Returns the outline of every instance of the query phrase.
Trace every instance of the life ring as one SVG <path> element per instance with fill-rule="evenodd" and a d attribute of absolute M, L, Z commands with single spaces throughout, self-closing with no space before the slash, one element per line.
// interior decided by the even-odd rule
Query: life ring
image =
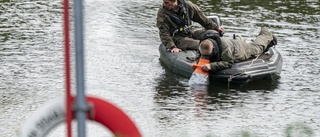
<path fill-rule="evenodd" d="M 111 131 L 114 135 L 124 137 L 142 137 L 139 131 L 133 122 L 124 112 L 114 105 L 108 102 L 98 98 L 88 96 L 90 97 L 86 97 L 87 102 L 93 106 L 88 113 L 88 119 L 95 121 L 103 125 Z M 42 137 L 46 135 L 52 129 L 59 124 L 65 121 L 66 108 L 65 110 L 65 100 L 61 99 L 57 99 L 47 104 L 40 110 L 33 114 L 31 118 L 27 119 L 23 126 L 21 128 L 19 135 L 21 137 Z M 72 97 L 72 102 L 74 102 L 74 97 Z M 74 119 L 74 114 L 72 114 L 72 119 Z"/>

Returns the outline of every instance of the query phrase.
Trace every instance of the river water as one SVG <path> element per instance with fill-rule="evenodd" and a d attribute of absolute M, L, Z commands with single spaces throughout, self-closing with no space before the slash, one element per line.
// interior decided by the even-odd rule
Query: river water
<path fill-rule="evenodd" d="M 320 4 L 318 0 L 301 0 L 283 1 L 279 0 L 265 1 L 248 0 L 244 1 L 237 0 L 227 1 L 192 0 L 203 10 L 206 15 L 219 15 L 226 30 L 225 36 L 230 37 L 234 34 L 240 34 L 243 38 L 250 39 L 257 35 L 261 26 L 267 26 L 278 37 L 278 44 L 275 48 L 283 55 L 283 67 L 280 79 L 272 81 L 260 81 L 241 86 L 234 85 L 228 88 L 227 83 L 214 83 L 205 90 L 193 90 L 187 83 L 188 79 L 174 74 L 160 63 L 158 48 L 160 42 L 155 22 L 157 10 L 161 4 L 161 0 L 89 0 L 84 2 L 84 22 L 85 32 L 84 36 L 85 58 L 85 91 L 87 95 L 97 96 L 114 104 L 126 112 L 136 124 L 143 136 L 150 137 L 157 136 L 180 137 L 228 136 L 255 135 L 261 137 L 283 137 L 292 132 L 293 136 L 298 136 L 300 132 L 312 137 L 320 136 L 320 92 L 319 88 L 320 64 L 320 40 L 319 36 L 320 28 Z M 62 11 L 61 1 L 54 0 L 48 1 L 2 0 L 0 4 L 0 104 L 0 137 L 14 137 L 18 135 L 21 124 L 46 103 L 65 96 L 64 77 L 64 61 Z M 94 122 L 87 122 L 88 136 L 111 136 L 110 132 Z M 52 131 L 49 136 L 65 136 L 65 125 L 62 124 Z M 73 127 L 74 136 L 76 133 L 76 121 Z M 73 94 L 75 89 L 73 83 Z M 73 73 L 75 68 L 73 63 Z"/>

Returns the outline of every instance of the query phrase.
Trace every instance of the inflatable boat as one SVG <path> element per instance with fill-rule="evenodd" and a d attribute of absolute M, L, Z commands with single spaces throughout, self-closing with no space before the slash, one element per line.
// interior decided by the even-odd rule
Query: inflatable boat
<path fill-rule="evenodd" d="M 283 59 L 280 53 L 272 46 L 268 51 L 262 54 L 256 58 L 248 60 L 242 62 L 234 63 L 232 67 L 229 69 L 222 70 L 214 73 L 210 73 L 210 81 L 220 81 L 240 84 L 244 84 L 250 82 L 254 80 L 263 79 L 279 79 L 282 68 Z M 194 70 L 193 71 L 191 64 L 195 61 L 193 60 L 196 56 L 196 50 L 186 50 L 181 52 L 175 53 L 171 53 L 169 49 L 168 51 L 162 43 L 159 47 L 160 57 L 160 61 L 170 70 L 179 75 L 189 78 L 192 74 Z M 218 16 L 206 16 L 220 26 L 222 23 Z M 235 40 L 235 35 L 234 38 Z"/>
<path fill-rule="evenodd" d="M 275 79 L 279 78 L 282 68 L 282 64 L 283 60 L 281 55 L 273 46 L 268 51 L 264 53 L 257 58 L 252 59 L 241 62 L 236 63 L 235 62 L 231 68 L 222 70 L 214 73 L 210 73 L 210 81 L 219 81 L 235 83 L 240 84 L 244 84 L 250 82 L 254 80 L 263 79 Z M 194 60 L 192 60 L 196 55 L 196 50 L 187 50 L 180 52 L 176 53 L 172 53 L 168 50 L 166 48 L 162 43 L 159 47 L 160 56 L 160 60 L 164 65 L 166 67 L 174 73 L 185 77 L 189 79 L 194 70 L 193 70 L 191 65 Z"/>

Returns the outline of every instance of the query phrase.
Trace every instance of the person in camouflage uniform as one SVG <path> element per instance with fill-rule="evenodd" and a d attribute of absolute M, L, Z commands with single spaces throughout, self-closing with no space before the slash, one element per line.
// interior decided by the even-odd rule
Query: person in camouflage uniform
<path fill-rule="evenodd" d="M 204 14 L 198 7 L 198 6 L 189 1 L 181 0 L 163 0 L 163 3 L 159 9 L 157 15 L 157 21 L 156 25 L 159 30 L 159 34 L 161 41 L 165 46 L 166 48 L 171 50 L 171 52 L 179 52 L 183 50 L 190 49 L 197 50 L 199 45 L 200 40 L 206 32 L 209 32 L 214 30 L 223 32 L 225 30 L 221 27 L 216 24 L 210 19 L 207 18 Z M 197 22 L 205 28 L 205 30 L 200 30 L 194 31 L 190 28 L 192 21 Z"/>
<path fill-rule="evenodd" d="M 262 27 L 260 32 L 256 39 L 252 42 L 248 43 L 243 40 L 239 39 L 231 39 L 223 37 L 218 36 L 217 32 L 215 33 L 209 33 L 204 35 L 204 37 L 199 46 L 199 54 L 196 58 L 198 59 L 202 57 L 210 60 L 210 64 L 206 64 L 201 68 L 204 70 L 213 72 L 218 71 L 224 69 L 231 68 L 234 63 L 244 61 L 256 57 L 269 50 L 269 48 L 277 44 L 277 39 L 266 27 Z M 193 66 L 197 63 L 193 63 Z"/>

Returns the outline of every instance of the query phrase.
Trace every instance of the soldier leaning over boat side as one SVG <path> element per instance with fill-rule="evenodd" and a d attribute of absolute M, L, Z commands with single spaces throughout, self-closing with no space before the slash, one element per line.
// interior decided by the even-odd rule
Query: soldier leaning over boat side
<path fill-rule="evenodd" d="M 256 39 L 252 42 L 248 43 L 240 39 L 231 39 L 219 36 L 218 32 L 205 34 L 203 39 L 200 44 L 199 49 L 199 55 L 195 58 L 198 59 L 201 57 L 206 58 L 210 60 L 210 64 L 203 65 L 202 70 L 214 72 L 224 69 L 231 68 L 233 64 L 239 62 L 247 60 L 259 56 L 264 52 L 268 51 L 270 47 L 271 47 L 277 44 L 277 39 L 266 27 L 262 27 L 260 32 Z M 193 65 L 193 67 L 197 64 L 197 60 Z"/>
<path fill-rule="evenodd" d="M 198 7 L 198 6 L 189 1 L 181 0 L 163 0 L 163 3 L 159 9 L 157 15 L 157 22 L 156 24 L 159 30 L 159 34 L 161 41 L 165 46 L 166 48 L 171 50 L 171 52 L 179 52 L 183 50 L 190 49 L 198 50 L 199 43 L 204 34 L 214 30 L 224 32 L 224 28 L 217 25 L 212 20 L 207 18 L 204 14 Z M 197 22 L 205 28 L 205 30 L 201 30 L 193 31 L 191 27 L 191 21 Z"/>

